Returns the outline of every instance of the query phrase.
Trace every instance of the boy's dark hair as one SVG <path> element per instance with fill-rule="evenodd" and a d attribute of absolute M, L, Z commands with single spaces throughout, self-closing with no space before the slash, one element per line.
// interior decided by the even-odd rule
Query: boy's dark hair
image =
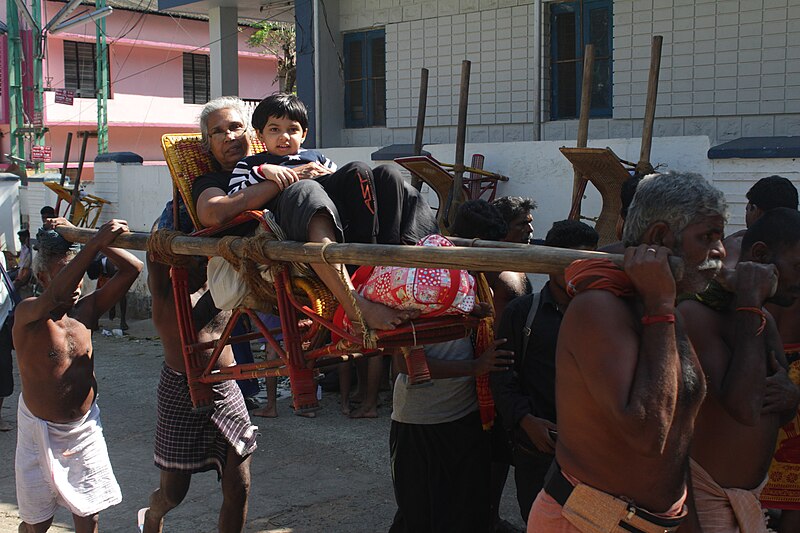
<path fill-rule="evenodd" d="M 54 218 L 56 213 L 55 214 L 55 210 L 52 206 L 46 205 L 40 209 L 40 215 L 52 215 L 52 216 L 48 218 Z"/>
<path fill-rule="evenodd" d="M 484 199 L 466 201 L 459 207 L 452 225 L 451 231 L 454 236 L 471 239 L 477 238 L 485 240 L 499 241 L 507 234 L 507 225 L 498 209 Z"/>
<path fill-rule="evenodd" d="M 764 242 L 772 253 L 779 252 L 788 247 L 793 246 L 800 241 L 800 210 L 780 207 L 767 211 L 748 228 L 742 240 L 742 251 L 749 250 L 755 242 Z"/>
<path fill-rule="evenodd" d="M 772 175 L 761 179 L 754 184 L 746 194 L 748 201 L 763 211 L 768 211 L 775 208 L 782 207 L 798 210 L 798 192 L 795 186 L 786 178 L 776 175 Z"/>
<path fill-rule="evenodd" d="M 547 234 L 544 242 L 545 246 L 574 249 L 577 248 L 587 248 L 596 249 L 599 239 L 599 235 L 595 229 L 584 223 L 576 220 L 563 220 L 554 222 Z"/>
<path fill-rule="evenodd" d="M 260 133 L 266 125 L 270 117 L 283 118 L 299 122 L 304 132 L 308 129 L 308 113 L 305 105 L 298 97 L 293 94 L 287 93 L 277 93 L 266 98 L 259 103 L 253 112 L 251 119 L 253 128 Z"/>
<path fill-rule="evenodd" d="M 628 210 L 638 186 L 642 179 L 642 176 L 632 176 L 624 182 L 621 187 L 620 194 L 621 205 L 620 210 L 620 215 L 624 221 L 627 216 Z"/>
<path fill-rule="evenodd" d="M 516 218 L 524 214 L 537 208 L 537 204 L 532 198 L 505 196 L 494 200 L 491 205 L 498 209 L 505 221 L 509 223 Z"/>

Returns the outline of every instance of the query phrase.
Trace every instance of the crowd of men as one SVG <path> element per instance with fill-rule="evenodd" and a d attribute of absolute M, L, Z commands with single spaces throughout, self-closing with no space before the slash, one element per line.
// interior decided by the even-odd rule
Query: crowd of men
<path fill-rule="evenodd" d="M 398 511 L 388 529 L 394 533 L 511 531 L 497 510 L 509 467 L 513 464 L 520 513 L 530 532 L 766 532 L 768 523 L 759 497 L 781 512 L 770 517 L 781 533 L 798 531 L 800 481 L 790 473 L 800 462 L 796 432 L 800 369 L 785 355 L 800 343 L 800 219 L 796 189 L 783 177 L 762 178 L 748 193 L 747 230 L 724 241 L 727 205 L 723 194 L 696 173 L 667 173 L 632 178 L 625 188 L 621 242 L 603 248 L 625 252 L 621 267 L 605 257 L 575 262 L 534 293 L 525 273 L 509 271 L 487 275 L 494 303 L 495 339 L 485 343 L 470 337 L 423 347 L 434 385 L 414 388 L 405 373 L 403 357 L 395 357 L 389 457 Z M 93 366 L 91 332 L 100 316 L 123 296 L 144 266 L 132 254 L 110 246 L 128 224 L 117 219 L 107 223 L 78 251 L 55 231 L 69 221 L 48 217 L 37 237 L 39 249 L 30 267 L 45 291 L 16 305 L 13 332 L 23 391 L 19 398 L 16 472 L 21 531 L 46 531 L 59 504 L 72 512 L 77 532 L 98 531 L 98 513 L 121 500 L 102 435 Z M 199 120 L 203 138 L 217 169 L 195 181 L 193 192 L 199 218 L 205 224 L 223 224 L 245 209 L 268 207 L 290 239 L 323 242 L 347 241 L 407 245 L 438 229 L 426 200 L 391 169 L 352 162 L 339 168 L 319 152 L 300 148 L 307 132 L 306 108 L 291 94 L 267 98 L 254 112 L 253 125 L 269 152 L 250 155 L 249 126 L 238 98 L 221 98 L 207 104 Z M 192 410 L 168 268 L 149 252 L 147 259 L 154 322 L 163 343 L 164 363 L 157 391 L 155 462 L 161 473 L 160 483 L 138 515 L 141 532 L 161 532 L 166 514 L 185 498 L 193 473 L 216 470 L 223 494 L 219 531 L 243 531 L 247 516 L 250 459 L 258 437 L 239 387 L 230 381 L 215 385 L 212 410 Z M 463 203 L 450 229 L 454 235 L 469 238 L 529 242 L 533 235 L 531 199 L 504 198 L 492 203 L 479 200 Z M 340 266 L 325 263 L 313 266 L 357 328 L 393 329 L 417 315 L 364 300 L 341 275 Z M 206 287 L 206 259 L 193 257 L 186 266 L 193 299 L 192 317 L 200 340 L 217 338 L 231 313 L 218 307 Z M 582 221 L 557 221 L 544 237 L 543 245 L 592 251 L 598 247 L 598 234 Z M 113 266 L 104 285 L 82 297 L 82 278 L 99 253 Z M 493 424 L 479 408 L 475 381 L 488 374 L 496 411 Z M 174 211 L 169 203 L 155 226 L 192 231 L 184 205 Z M 224 348 L 219 366 L 235 365 L 233 350 Z"/>

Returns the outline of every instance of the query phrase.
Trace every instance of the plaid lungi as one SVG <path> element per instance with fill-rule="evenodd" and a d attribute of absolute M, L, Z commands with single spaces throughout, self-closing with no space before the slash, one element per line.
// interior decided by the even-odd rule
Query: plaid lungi
<path fill-rule="evenodd" d="M 214 396 L 213 409 L 198 412 L 193 410 L 186 376 L 164 365 L 157 391 L 157 419 L 154 456 L 155 465 L 163 470 L 193 473 L 215 469 L 220 477 L 225 465 L 228 448 L 232 447 L 239 456 L 246 457 L 256 449 L 257 426 L 252 425 L 240 389 L 234 381 L 226 381 L 213 385 Z"/>

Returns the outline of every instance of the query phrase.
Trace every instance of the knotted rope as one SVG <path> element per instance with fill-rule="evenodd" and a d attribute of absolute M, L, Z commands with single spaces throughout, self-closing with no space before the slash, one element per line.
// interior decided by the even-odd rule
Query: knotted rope
<path fill-rule="evenodd" d="M 192 262 L 191 256 L 185 255 L 177 254 L 172 251 L 172 243 L 175 238 L 181 236 L 185 236 L 182 232 L 165 229 L 159 229 L 150 234 L 147 241 L 147 250 L 155 261 L 175 267 L 188 267 Z"/>

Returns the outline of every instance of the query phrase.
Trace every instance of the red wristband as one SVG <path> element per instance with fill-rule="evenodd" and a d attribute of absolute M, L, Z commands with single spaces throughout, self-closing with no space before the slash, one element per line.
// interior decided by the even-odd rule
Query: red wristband
<path fill-rule="evenodd" d="M 646 315 L 642 316 L 641 321 L 642 325 L 650 325 L 660 323 L 676 323 L 675 315 L 670 313 L 671 314 L 659 315 Z"/>
<path fill-rule="evenodd" d="M 737 307 L 735 311 L 741 311 L 748 312 L 756 314 L 760 316 L 761 322 L 759 328 L 757 329 L 756 336 L 760 336 L 763 332 L 766 326 L 767 322 L 766 314 L 761 308 L 755 307 Z"/>

